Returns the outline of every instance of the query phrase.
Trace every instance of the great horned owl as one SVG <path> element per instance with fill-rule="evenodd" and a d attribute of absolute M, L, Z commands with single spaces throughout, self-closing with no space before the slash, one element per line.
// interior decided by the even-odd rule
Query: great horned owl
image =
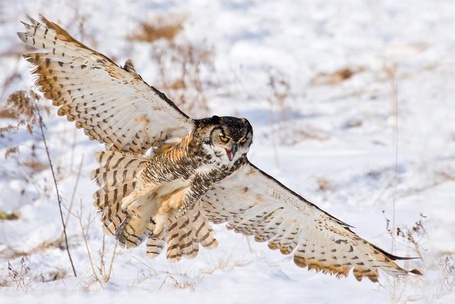
<path fill-rule="evenodd" d="M 105 231 L 115 236 L 119 242 L 127 247 L 135 247 L 145 240 L 147 253 L 151 257 L 158 256 L 166 247 L 166 257 L 175 262 L 183 256 L 196 257 L 200 244 L 204 247 L 217 247 L 217 242 L 209 222 L 226 223 L 227 228 L 253 237 L 258 243 L 267 241 L 270 249 L 279 249 L 284 255 L 293 253 L 295 262 L 298 266 L 346 277 L 351 269 L 358 281 L 365 277 L 377 282 L 379 269 L 396 276 L 410 273 L 392 261 L 401 258 L 390 254 L 361 238 L 351 230 L 350 226 L 327 213 L 248 162 L 247 153 L 254 137 L 252 127 L 246 119 L 232 117 L 190 118 L 162 93 L 142 80 L 130 60 L 121 68 L 104 55 L 89 48 L 69 35 L 64 29 L 41 16 L 42 23 L 30 18 L 30 24 L 24 23 L 27 32 L 17 33 L 22 41 L 39 50 L 23 56 L 35 66 L 36 83 L 45 96 L 57 106 L 59 115 L 65 116 L 92 139 L 105 144 L 106 150 L 95 154 L 100 166 L 91 173 L 99 188 L 94 195 L 95 203 L 101 213 Z"/>

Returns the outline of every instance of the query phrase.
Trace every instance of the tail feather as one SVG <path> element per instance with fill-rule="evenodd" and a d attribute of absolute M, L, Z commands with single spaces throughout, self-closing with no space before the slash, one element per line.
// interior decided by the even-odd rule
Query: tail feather
<path fill-rule="evenodd" d="M 168 229 L 167 246 L 166 258 L 172 262 L 180 260 L 182 255 L 179 239 L 180 227 L 182 225 L 182 221 L 183 221 L 188 217 L 184 216 L 181 216 L 171 222 Z"/>
<path fill-rule="evenodd" d="M 196 257 L 199 251 L 199 244 L 207 248 L 213 248 L 217 247 L 218 243 L 214 236 L 214 232 L 208 223 L 206 218 L 202 212 L 196 207 L 195 207 L 184 214 L 172 220 L 168 221 L 166 242 L 167 244 L 167 249 L 166 256 L 169 261 L 179 261 L 181 257 L 192 258 Z M 159 244 L 162 246 L 165 244 L 161 243 Z M 158 252 L 157 250 L 152 252 Z"/>
<path fill-rule="evenodd" d="M 195 258 L 199 250 L 199 244 L 195 236 L 194 227 L 194 222 L 193 225 L 188 225 L 186 229 L 182 229 L 180 232 L 179 240 L 181 244 L 180 246 L 182 253 L 182 255 L 188 258 Z"/>
<path fill-rule="evenodd" d="M 91 174 L 91 178 L 96 180 L 101 187 L 106 186 L 117 186 L 122 181 L 126 181 L 135 179 L 137 175 L 137 170 L 131 168 L 127 169 L 123 168 L 119 168 L 115 170 L 112 170 L 104 168 L 96 168 Z"/>
<path fill-rule="evenodd" d="M 199 244 L 195 232 L 194 212 L 190 212 L 182 222 L 180 226 L 179 237 L 180 248 L 182 255 L 188 258 L 194 258 L 197 254 L 199 250 Z"/>
<path fill-rule="evenodd" d="M 91 176 L 101 188 L 94 193 L 94 203 L 102 213 L 102 218 L 105 233 L 115 235 L 119 242 L 127 247 L 134 247 L 140 244 L 148 235 L 147 226 L 150 220 L 151 214 L 150 206 L 147 205 L 148 196 L 140 197 L 132 204 L 132 208 L 122 208 L 122 201 L 127 197 L 133 194 L 138 185 L 138 179 L 142 171 L 147 164 L 147 160 L 139 156 L 123 152 L 109 150 L 96 153 L 96 158 L 99 163 L 100 167 L 91 172 Z"/>
<path fill-rule="evenodd" d="M 112 210 L 115 208 L 107 207 L 103 209 L 102 223 L 103 221 L 103 232 L 107 234 L 114 235 L 116 235 L 116 232 L 125 220 L 127 216 L 127 213 L 121 210 Z"/>
<path fill-rule="evenodd" d="M 136 180 L 123 183 L 116 186 L 106 186 L 96 191 L 93 196 L 94 200 L 94 204 L 100 209 L 110 205 L 116 204 L 120 204 L 123 198 L 127 196 L 132 193 L 136 186 Z"/>
<path fill-rule="evenodd" d="M 148 162 L 145 158 L 131 154 L 126 153 L 122 152 L 114 151 L 108 150 L 110 151 L 98 151 L 95 155 L 96 159 L 100 165 L 100 170 L 104 169 L 108 169 L 110 171 L 114 171 L 118 169 L 123 169 L 125 170 L 130 168 L 135 169 L 139 168 L 143 168 L 143 165 Z M 94 172 L 95 173 L 98 169 L 95 169 Z"/>
<path fill-rule="evenodd" d="M 206 248 L 215 248 L 218 246 L 218 242 L 214 236 L 214 232 L 212 228 L 208 222 L 206 216 L 200 211 L 202 210 L 197 210 L 193 215 L 193 228 L 195 233 L 195 237 L 196 241 Z"/>
<path fill-rule="evenodd" d="M 166 245 L 164 230 L 162 230 L 160 234 L 156 236 L 152 233 L 155 227 L 155 225 L 154 221 L 149 222 L 149 227 L 148 229 L 150 232 L 149 236 L 146 243 L 146 249 L 147 255 L 151 258 L 157 257 L 157 256 L 161 254 Z"/>

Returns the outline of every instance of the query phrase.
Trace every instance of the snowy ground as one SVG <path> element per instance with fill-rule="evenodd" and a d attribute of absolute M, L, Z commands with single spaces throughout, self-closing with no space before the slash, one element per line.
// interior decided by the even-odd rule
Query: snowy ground
<path fill-rule="evenodd" d="M 202 250 L 196 259 L 170 264 L 162 257 L 152 260 L 146 258 L 143 246 L 133 250 L 117 249 L 112 238 L 103 238 L 91 196 L 95 188 L 88 176 L 94 166 L 93 152 L 102 146 L 89 140 L 70 123 L 52 113 L 44 116 L 45 134 L 56 171 L 68 221 L 69 244 L 77 275 L 73 276 L 66 252 L 57 241 L 63 233 L 51 174 L 38 127 L 34 127 L 33 137 L 23 128 L 0 135 L 0 212 L 19 215 L 17 220 L 0 220 L 0 303 L 119 303 L 123 302 L 212 303 L 381 303 L 390 302 L 449 303 L 455 300 L 455 102 L 453 98 L 455 90 L 455 2 L 451 0 L 429 1 L 420 0 L 350 1 L 323 0 L 303 1 L 240 0 L 222 1 L 189 0 L 185 5 L 178 1 L 51 1 L 0 1 L 0 106 L 16 90 L 29 90 L 32 82 L 26 62 L 16 54 L 24 50 L 16 36 L 27 13 L 37 18 L 38 12 L 59 23 L 75 36 L 120 63 L 131 57 L 144 79 L 152 84 L 158 81 L 157 68 L 150 56 L 152 45 L 127 39 L 143 22 L 162 14 L 185 18 L 184 29 L 177 39 L 213 49 L 213 69 L 207 69 L 204 84 L 209 111 L 192 113 L 201 116 L 209 114 L 245 116 L 255 128 L 255 142 L 250 153 L 251 161 L 327 211 L 353 226 L 358 234 L 385 249 L 399 255 L 421 256 L 422 259 L 403 264 L 407 269 L 420 268 L 424 277 L 395 280 L 384 275 L 378 285 L 367 281 L 358 282 L 352 277 L 340 279 L 296 267 L 291 260 L 221 226 L 215 227 L 220 244 L 216 250 Z M 95 281 L 94 274 L 107 273 L 114 249 L 116 254 L 109 282 L 100 284 Z M 404 232 L 411 231 L 414 243 L 407 238 L 390 236 L 388 228 L 396 235 L 396 227 Z M 6 159 L 2 154 L 16 145 L 20 151 Z M 0 129 L 15 121 L 0 116 Z M 104 251 L 105 265 L 98 259 Z M 89 252 L 95 268 L 91 267 Z"/>

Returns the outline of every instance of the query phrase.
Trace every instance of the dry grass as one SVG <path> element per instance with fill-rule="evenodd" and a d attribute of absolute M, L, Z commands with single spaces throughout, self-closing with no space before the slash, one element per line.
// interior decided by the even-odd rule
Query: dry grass
<path fill-rule="evenodd" d="M 0 129 L 0 135 L 5 132 L 9 132 L 17 129 L 21 126 L 25 126 L 27 130 L 31 135 L 33 127 L 38 121 L 37 109 L 35 105 L 39 98 L 38 94 L 32 90 L 26 91 L 20 90 L 11 94 L 7 99 L 5 104 L 1 110 L 0 115 L 0 119 L 16 119 L 16 125 L 10 125 L 6 127 Z M 48 112 L 48 108 L 42 108 Z"/>
<path fill-rule="evenodd" d="M 421 283 L 421 277 L 416 277 L 411 274 L 410 275 L 401 277 L 387 277 L 384 286 L 389 294 L 391 303 L 400 303 L 410 301 L 412 300 L 406 292 L 407 289 L 410 288 L 418 290 Z M 409 248 L 410 253 L 407 255 L 412 257 L 419 256 L 415 251 L 419 251 L 422 244 L 421 242 L 417 242 L 417 238 L 413 238 L 407 227 L 398 228 L 393 225 L 391 220 L 386 217 L 386 228 L 393 240 L 392 252 L 393 254 L 393 249 L 398 241 Z M 411 268 L 409 262 L 404 268 Z M 421 268 L 416 270 L 420 273 Z M 415 294 L 411 297 L 417 296 Z"/>
<path fill-rule="evenodd" d="M 9 109 L 0 109 L 0 119 L 17 119 L 18 117 L 18 113 L 13 111 Z"/>
<path fill-rule="evenodd" d="M 317 179 L 316 177 L 316 182 L 318 186 L 318 190 L 322 192 L 325 192 L 333 190 L 333 182 L 330 180 L 326 178 L 322 177 L 318 177 Z"/>
<path fill-rule="evenodd" d="M 19 153 L 19 147 L 17 146 L 13 146 L 15 147 L 11 147 L 7 148 L 7 149 L 4 156 L 6 160 L 7 158 L 8 160 L 8 157 L 14 154 Z M 9 129 L 3 130 L 6 132 L 10 132 L 12 129 L 11 128 Z"/>
<path fill-rule="evenodd" d="M 15 268 L 9 261 L 8 264 L 8 272 L 10 280 L 16 285 L 16 290 L 22 290 L 23 292 L 27 292 L 31 287 L 31 277 L 30 268 L 28 264 L 28 260 L 24 257 L 22 257 L 20 261 L 20 263 L 19 267 Z"/>
<path fill-rule="evenodd" d="M 56 248 L 63 249 L 65 248 L 64 243 L 63 237 L 56 238 L 58 239 L 44 241 L 40 243 L 34 247 L 25 251 L 23 250 L 18 250 L 8 245 L 7 245 L 0 251 L 0 255 L 4 258 L 9 260 L 18 259 L 16 258 L 31 256 L 35 254 L 40 253 L 47 250 L 51 250 Z"/>
<path fill-rule="evenodd" d="M 20 291 L 25 293 L 30 291 L 35 288 L 34 282 L 46 282 L 55 281 L 61 279 L 65 277 L 65 272 L 58 270 L 51 271 L 44 273 L 42 272 L 34 273 L 30 267 L 30 263 L 27 256 L 23 256 L 15 263 L 8 262 L 8 276 L 4 278 L 0 281 L 0 286 L 15 286 L 17 291 Z"/>
<path fill-rule="evenodd" d="M 447 253 L 442 256 L 438 261 L 438 269 L 440 269 L 438 280 L 439 284 L 439 289 L 436 293 L 437 296 L 440 297 L 446 294 L 452 293 L 455 289 L 455 255 L 452 253 Z"/>
<path fill-rule="evenodd" d="M 40 97 L 32 90 L 27 91 L 23 90 L 19 90 L 9 95 L 1 109 L 0 118 L 6 120 L 6 124 L 0 130 L 0 139 L 2 142 L 2 148 L 4 148 L 4 158 L 17 163 L 16 169 L 7 171 L 1 167 L 6 166 L 6 162 L 0 163 L 0 170 L 5 170 L 3 173 L 5 177 L 22 179 L 24 185 L 37 183 L 32 179 L 35 174 L 48 168 L 47 163 L 43 163 L 40 159 L 39 139 L 34 136 L 34 129 L 39 121 L 37 102 Z M 21 130 L 26 130 L 30 136 L 31 143 L 24 144 L 24 142 L 15 140 L 18 133 L 20 134 Z M 48 112 L 49 107 L 40 106 L 41 110 Z M 24 152 L 22 157 L 18 156 L 20 152 Z"/>
<path fill-rule="evenodd" d="M 92 273 L 92 280 L 86 285 L 87 290 L 92 283 L 98 283 L 100 287 L 104 288 L 105 283 L 109 282 L 112 274 L 114 262 L 116 256 L 117 242 L 108 257 L 108 251 L 106 247 L 106 238 L 104 234 L 102 240 L 101 247 L 98 251 L 98 258 L 95 257 L 91 248 L 88 241 L 88 233 L 89 229 L 95 218 L 90 215 L 88 215 L 86 223 L 84 223 L 83 217 L 83 206 L 81 202 L 79 211 L 75 215 L 78 221 L 85 247 L 87 255 L 90 265 Z"/>
<path fill-rule="evenodd" d="M 205 92 L 205 87 L 212 84 L 212 79 L 209 75 L 214 73 L 213 56 L 213 51 L 202 43 L 193 44 L 184 38 L 184 24 L 186 19 L 184 15 L 171 14 L 158 16 L 154 19 L 146 22 L 141 22 L 136 32 L 126 38 L 134 43 L 144 43 L 151 44 L 151 58 L 158 70 L 158 76 L 159 82 L 152 85 L 163 91 L 185 112 L 195 117 L 200 116 L 205 116 L 208 111 L 208 107 Z"/>
<path fill-rule="evenodd" d="M 315 75 L 314 75 L 310 81 L 310 85 L 317 86 L 325 86 L 329 85 L 332 86 L 337 85 L 351 78 L 356 74 L 363 72 L 366 69 L 362 67 L 357 68 L 353 68 L 345 67 L 332 72 L 319 72 Z"/>
<path fill-rule="evenodd" d="M 186 18 L 181 15 L 172 14 L 170 15 L 157 15 L 154 19 L 147 21 L 141 22 L 138 29 L 133 34 L 128 37 L 128 40 L 133 41 L 138 41 L 150 43 L 158 40 L 162 39 L 170 41 L 174 40 L 176 36 L 182 32 L 184 23 Z"/>
<path fill-rule="evenodd" d="M 308 125 L 302 126 L 298 124 L 299 106 L 297 99 L 292 94 L 292 88 L 287 74 L 272 70 L 268 70 L 268 82 L 269 94 L 267 101 L 270 111 L 269 117 L 271 129 L 270 134 L 272 134 L 272 143 L 275 150 L 277 145 L 294 145 L 305 140 L 315 140 L 322 141 L 330 139 L 327 135 L 311 126 Z"/>
<path fill-rule="evenodd" d="M 176 289 L 190 289 L 194 291 L 196 287 L 196 282 L 195 282 L 191 279 L 180 279 L 173 275 L 167 275 L 161 284 L 159 289 L 161 289 L 165 286 L 169 286 Z"/>
<path fill-rule="evenodd" d="M 396 227 L 396 236 L 400 239 L 405 243 L 411 245 L 413 248 L 413 253 L 414 251 L 421 260 L 425 257 L 422 253 L 422 244 L 427 238 L 428 240 L 428 235 L 421 218 L 420 220 L 416 221 L 413 226 L 409 228 L 409 227 L 405 226 L 400 228 L 401 227 Z"/>
<path fill-rule="evenodd" d="M 8 213 L 0 210 L 0 220 L 15 220 L 19 219 L 19 214 L 16 212 L 14 212 Z"/>
<path fill-rule="evenodd" d="M 166 41 L 166 44 L 157 44 L 152 49 L 151 57 L 158 67 L 160 82 L 156 86 L 163 91 L 185 112 L 195 117 L 202 116 L 206 116 L 208 110 L 208 106 L 204 87 L 211 84 L 208 75 L 214 72 L 213 57 L 213 51 L 201 45 L 194 45 L 188 42 Z"/>
<path fill-rule="evenodd" d="M 267 100 L 271 108 L 278 107 L 280 110 L 280 120 L 285 122 L 288 118 L 288 112 L 291 110 L 287 102 L 290 98 L 291 85 L 285 75 L 270 70 L 268 74 L 269 78 L 269 82 L 268 85 L 270 88 L 271 93 Z"/>
<path fill-rule="evenodd" d="M 387 228 L 392 237 L 398 242 L 407 246 L 411 253 L 408 255 L 420 258 L 418 262 L 420 270 L 423 270 L 423 277 L 408 277 L 398 280 L 389 281 L 389 291 L 391 295 L 392 303 L 402 303 L 415 300 L 432 302 L 442 298 L 455 290 L 455 256 L 453 252 L 443 252 L 445 253 L 432 252 L 428 246 L 428 242 L 430 239 L 430 235 L 425 227 L 426 217 L 421 214 L 421 218 L 414 223 L 411 227 L 405 226 L 398 227 L 394 230 L 391 230 L 389 224 Z M 420 294 L 416 294 L 404 296 L 407 293 L 403 292 L 410 286 L 416 291 L 421 290 Z M 411 265 L 406 265 L 407 269 Z"/>

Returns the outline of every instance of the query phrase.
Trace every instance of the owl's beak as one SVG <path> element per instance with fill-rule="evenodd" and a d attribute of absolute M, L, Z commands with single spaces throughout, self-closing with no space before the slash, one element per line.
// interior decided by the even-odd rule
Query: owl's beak
<path fill-rule="evenodd" d="M 229 161 L 232 161 L 236 152 L 238 147 L 236 143 L 234 146 L 233 144 L 232 150 L 225 149 L 228 157 Z"/>

